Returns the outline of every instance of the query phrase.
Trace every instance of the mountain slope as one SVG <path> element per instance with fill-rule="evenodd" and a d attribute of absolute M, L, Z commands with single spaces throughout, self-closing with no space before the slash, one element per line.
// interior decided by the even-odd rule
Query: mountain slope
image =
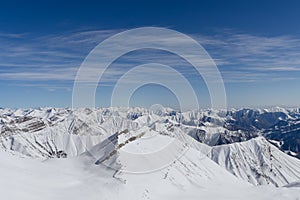
<path fill-rule="evenodd" d="M 14 200 L 25 199 L 56 199 L 61 200 L 70 199 L 74 200 L 85 199 L 93 200 L 104 199 L 108 199 L 112 200 L 117 199 L 129 200 L 142 199 L 213 199 L 252 199 L 254 195 L 257 200 L 264 200 L 269 198 L 276 199 L 296 199 L 299 193 L 299 189 L 294 187 L 288 188 L 260 187 L 255 187 L 240 180 L 212 161 L 195 148 L 191 147 L 185 153 L 182 157 L 170 165 L 160 170 L 147 173 L 127 173 L 108 168 L 100 164 L 95 164 L 95 157 L 88 152 L 76 157 L 61 159 L 48 159 L 44 162 L 34 159 L 26 159 L 11 155 L 6 152 L 0 151 L 1 162 L 0 167 L 0 171 L 6 173 L 0 173 L 0 186 L 1 198 Z M 147 146 L 148 141 L 141 138 L 122 146 L 128 151 L 134 149 L 138 145 Z M 120 150 L 118 160 L 123 164 L 122 152 Z M 97 149 L 102 150 L 104 146 Z M 123 142 L 122 137 L 119 142 Z"/>
<path fill-rule="evenodd" d="M 210 153 L 211 159 L 228 170 L 230 172 L 236 176 L 240 178 L 256 185 L 260 185 L 269 184 L 277 186 L 282 186 L 300 180 L 300 160 L 292 157 L 288 156 L 270 143 L 262 137 L 258 137 L 245 142 L 237 143 L 226 145 L 222 145 L 213 147 Z"/>

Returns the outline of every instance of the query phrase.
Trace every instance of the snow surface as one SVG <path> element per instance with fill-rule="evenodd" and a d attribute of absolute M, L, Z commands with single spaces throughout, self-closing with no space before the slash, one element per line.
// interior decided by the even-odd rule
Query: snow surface
<path fill-rule="evenodd" d="M 300 160 L 296 158 L 289 156 L 279 150 L 271 144 L 263 137 L 258 137 L 245 142 L 237 143 L 226 145 L 216 146 L 212 148 L 212 151 L 210 151 L 210 158 L 236 176 L 253 184 L 258 185 L 271 184 L 277 186 L 282 186 L 292 182 L 300 180 Z"/>
<path fill-rule="evenodd" d="M 109 108 L 93 110 L 89 109 L 79 109 L 75 110 L 48 108 L 37 109 L 21 110 L 0 109 L 1 132 L 0 137 L 0 191 L 1 199 L 23 200 L 32 199 L 98 199 L 228 199 L 300 199 L 300 160 L 289 156 L 278 149 L 262 137 L 255 138 L 248 141 L 211 147 L 194 139 L 203 129 L 207 133 L 204 139 L 208 142 L 214 143 L 215 138 L 225 129 L 221 126 L 226 119 L 232 119 L 224 111 L 214 111 L 210 110 L 201 112 L 196 111 L 178 114 L 174 114 L 170 109 L 163 110 L 159 115 L 150 115 L 146 108 Z M 204 118 L 205 126 L 198 127 L 199 118 Z M 247 109 L 246 113 L 251 114 Z M 268 111 L 258 111 L 264 113 Z"/>
<path fill-rule="evenodd" d="M 295 187 L 291 187 L 277 188 L 269 186 L 254 186 L 247 183 L 236 178 L 214 162 L 207 158 L 199 157 L 199 152 L 191 147 L 183 157 L 164 169 L 149 173 L 138 174 L 126 173 L 118 173 L 104 166 L 94 164 L 94 158 L 86 155 L 72 158 L 60 159 L 51 159 L 41 162 L 40 160 L 20 158 L 9 154 L 5 152 L 0 151 L 1 162 L 0 169 L 0 187 L 1 199 L 9 199 L 13 200 L 26 199 L 30 200 L 39 199 L 73 199 L 71 200 L 87 199 L 91 200 L 96 199 L 143 199 L 253 199 L 253 198 L 265 200 L 266 199 L 295 199 L 299 198 L 299 188 Z"/>

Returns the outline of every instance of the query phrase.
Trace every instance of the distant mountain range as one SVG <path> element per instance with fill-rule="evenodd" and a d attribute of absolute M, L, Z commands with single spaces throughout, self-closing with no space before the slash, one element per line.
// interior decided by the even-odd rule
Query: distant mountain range
<path fill-rule="evenodd" d="M 300 109 L 286 109 L 277 107 L 270 109 L 243 109 L 226 111 L 220 110 L 208 110 L 192 111 L 181 113 L 165 107 L 162 111 L 156 111 L 156 115 L 161 116 L 165 121 L 162 123 L 172 123 L 175 125 L 180 126 L 183 131 L 198 141 L 213 146 L 238 142 L 245 141 L 258 136 L 263 136 L 270 142 L 289 155 L 300 158 Z M 1 136 L 10 136 L 22 133 L 38 132 L 69 133 L 73 135 L 103 135 L 103 133 L 109 134 L 126 129 L 138 128 L 141 124 L 139 122 L 139 118 L 145 118 L 149 113 L 148 109 L 140 108 L 121 109 L 113 108 L 108 108 L 92 110 L 88 109 L 78 109 L 74 111 L 68 109 L 42 108 L 40 109 L 18 110 L 4 109 L 0 109 L 0 130 Z M 113 126 L 106 130 L 109 123 Z"/>

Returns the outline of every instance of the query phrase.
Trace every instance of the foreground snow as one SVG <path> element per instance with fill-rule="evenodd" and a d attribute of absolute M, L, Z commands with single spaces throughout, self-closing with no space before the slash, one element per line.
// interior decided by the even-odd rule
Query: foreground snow
<path fill-rule="evenodd" d="M 83 156 L 74 158 L 60 159 L 52 159 L 44 161 L 20 158 L 9 154 L 10 153 L 0 151 L 1 162 L 0 169 L 0 187 L 1 199 L 9 199 L 13 200 L 26 199 L 30 200 L 65 199 L 76 200 L 87 199 L 91 200 L 108 199 L 254 199 L 286 199 L 295 199 L 299 198 L 300 189 L 296 187 L 284 188 L 277 188 L 269 186 L 254 186 L 239 180 L 220 167 L 209 159 L 197 159 L 198 152 L 194 149 L 190 149 L 181 160 L 162 170 L 150 173 L 142 174 L 132 174 L 122 173 L 113 178 L 114 171 L 106 168 L 100 165 L 94 165 L 94 157 Z"/>

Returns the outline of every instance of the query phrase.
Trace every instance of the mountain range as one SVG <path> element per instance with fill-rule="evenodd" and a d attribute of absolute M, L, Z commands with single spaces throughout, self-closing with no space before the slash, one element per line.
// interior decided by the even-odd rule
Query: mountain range
<path fill-rule="evenodd" d="M 239 199 L 254 195 L 259 199 L 272 199 L 275 195 L 279 199 L 299 199 L 300 173 L 300 109 L 286 109 L 277 107 L 272 109 L 204 110 L 181 112 L 168 108 L 153 110 L 142 108 L 114 108 L 79 109 L 53 108 L 21 109 L 0 109 L 0 145 L 2 162 L 0 166 L 0 187 L 3 194 L 11 199 L 20 199 L 24 195 L 31 199 L 50 199 L 82 199 L 85 195 L 92 199 L 161 199 L 178 198 L 197 199 L 202 197 L 209 199 Z M 17 186 L 19 192 L 13 192 Z"/>

